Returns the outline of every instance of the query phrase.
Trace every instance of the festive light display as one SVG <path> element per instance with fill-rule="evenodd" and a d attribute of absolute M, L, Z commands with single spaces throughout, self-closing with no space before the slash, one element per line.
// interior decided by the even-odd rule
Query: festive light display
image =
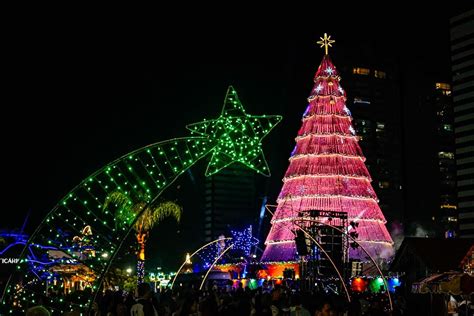
<path fill-rule="evenodd" d="M 181 215 L 181 207 L 172 201 L 150 203 L 151 196 L 143 193 L 136 196 L 132 197 L 120 191 L 116 191 L 107 196 L 103 207 L 103 211 L 109 211 L 114 213 L 115 221 L 115 227 L 117 228 L 126 223 L 130 225 L 134 222 L 134 228 L 139 249 L 137 252 L 137 279 L 138 283 L 143 283 L 145 274 L 145 248 L 151 229 L 158 223 L 166 217 L 173 217 L 179 222 Z"/>
<path fill-rule="evenodd" d="M 249 257 L 251 252 L 252 247 L 258 245 L 259 241 L 257 238 L 253 237 L 252 231 L 252 227 L 250 224 L 249 227 L 241 231 L 231 230 L 232 240 L 234 244 L 233 251 L 239 251 L 244 257 Z"/>
<path fill-rule="evenodd" d="M 202 265 L 206 270 L 212 263 L 222 252 L 230 242 L 234 245 L 231 251 L 229 251 L 226 257 L 221 258 L 221 264 L 230 262 L 237 263 L 243 259 L 247 261 L 250 257 L 252 248 L 259 244 L 259 240 L 253 236 L 251 224 L 250 226 L 242 230 L 231 230 L 230 232 L 232 237 L 228 238 L 221 234 L 219 241 L 203 249 L 197 253 L 203 262 Z"/>
<path fill-rule="evenodd" d="M 220 117 L 214 120 L 207 120 L 186 126 L 192 132 L 215 139 L 217 143 L 213 149 L 213 155 L 206 171 L 206 176 L 210 176 L 234 162 L 239 162 L 256 171 L 266 176 L 270 176 L 270 172 L 261 147 L 261 141 L 270 131 L 273 127 L 281 121 L 281 116 L 271 115 L 253 116 L 246 113 L 241 103 L 235 90 L 229 86 Z"/>
<path fill-rule="evenodd" d="M 210 245 L 210 246 L 203 249 L 196 254 L 202 259 L 202 267 L 206 270 L 219 255 L 225 247 L 226 242 L 224 240 L 222 243 L 224 247 L 223 247 L 217 243 Z"/>
<path fill-rule="evenodd" d="M 296 138 L 296 145 L 289 159 L 290 163 L 283 180 L 283 186 L 277 200 L 278 205 L 272 220 L 272 226 L 266 241 L 266 247 L 261 261 L 295 261 L 297 257 L 293 231 L 295 230 L 292 221 L 301 216 L 309 216 L 309 210 L 347 211 L 349 221 L 358 222 L 358 240 L 375 258 L 382 257 L 386 258 L 392 255 L 392 240 L 385 226 L 386 221 L 378 205 L 378 200 L 372 187 L 369 173 L 364 163 L 365 159 L 351 123 L 351 114 L 345 103 L 346 99 L 345 92 L 339 83 L 340 77 L 327 52 L 327 48 L 334 42 L 326 34 L 318 43 L 325 47 L 326 53 L 314 77 L 314 87 L 308 100 L 309 104 L 304 113 L 301 127 Z M 362 250 L 350 248 L 350 257 L 365 260 L 366 256 Z"/>
<path fill-rule="evenodd" d="M 115 212 L 103 207 L 109 197 L 116 192 L 129 197 L 131 201 L 138 201 L 137 197 L 146 196 L 146 204 L 141 208 L 141 212 L 154 203 L 163 192 L 177 178 L 200 159 L 212 152 L 212 156 L 206 174 L 210 175 L 235 162 L 241 163 L 266 176 L 270 173 L 261 149 L 261 139 L 281 120 L 281 116 L 253 116 L 246 114 L 235 90 L 229 86 L 220 118 L 189 125 L 188 129 L 199 136 L 173 139 L 153 144 L 132 152 L 110 163 L 85 179 L 64 197 L 47 215 L 32 235 L 22 253 L 20 263 L 6 288 L 2 301 L 3 306 L 18 306 L 19 301 L 35 302 L 41 297 L 44 304 L 56 313 L 63 313 L 74 308 L 91 308 L 95 295 L 89 295 L 78 300 L 71 297 L 47 296 L 43 275 L 48 276 L 52 274 L 51 265 L 42 265 L 38 274 L 28 273 L 27 248 L 31 245 L 44 245 L 55 249 L 37 249 L 43 253 L 40 257 L 48 258 L 54 251 L 56 260 L 70 260 L 88 269 L 95 276 L 91 286 L 92 292 L 96 293 L 103 281 L 105 275 L 122 244 L 141 214 L 131 217 L 126 214 L 116 217 Z M 94 235 L 87 236 L 88 251 L 80 251 L 79 247 L 83 237 L 84 226 L 89 226 Z M 68 281 L 59 276 L 58 282 Z M 21 293 L 16 290 L 21 282 Z M 20 311 L 25 312 L 23 306 Z"/>

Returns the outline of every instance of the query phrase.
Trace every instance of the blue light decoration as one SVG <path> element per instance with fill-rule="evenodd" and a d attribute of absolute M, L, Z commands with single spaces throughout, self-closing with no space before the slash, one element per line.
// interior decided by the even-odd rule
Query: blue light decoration
<path fill-rule="evenodd" d="M 239 252 L 245 257 L 249 257 L 251 252 L 252 247 L 259 245 L 259 240 L 253 236 L 252 231 L 252 225 L 248 225 L 250 226 L 241 231 L 231 230 L 231 234 L 233 239 L 232 241 L 234 244 L 234 250 Z"/>
<path fill-rule="evenodd" d="M 303 114 L 303 118 L 306 117 L 309 112 L 310 108 L 310 106 L 309 104 Z"/>
<path fill-rule="evenodd" d="M 395 293 L 395 288 L 401 285 L 401 283 L 399 279 L 395 277 L 396 278 L 390 278 L 387 283 L 388 283 L 388 290 L 393 293 L 394 291 Z"/>
<path fill-rule="evenodd" d="M 233 249 L 227 254 L 220 259 L 219 263 L 226 263 L 244 260 L 246 261 L 251 255 L 252 247 L 259 245 L 259 240 L 253 236 L 252 227 L 250 224 L 248 227 L 242 230 L 232 230 L 230 231 L 232 239 L 229 241 L 224 240 L 225 236 L 221 234 L 222 242 L 218 242 L 211 246 L 204 249 L 197 254 L 203 261 L 202 268 L 206 269 L 210 267 L 212 263 L 230 243 L 234 243 Z"/>
<path fill-rule="evenodd" d="M 46 267 L 50 267 L 56 264 L 60 264 L 69 263 L 70 259 L 64 258 L 54 258 L 50 256 L 42 255 L 38 255 L 38 251 L 42 252 L 45 251 L 48 255 L 48 251 L 58 249 L 55 247 L 42 245 L 35 243 L 30 243 L 26 250 L 26 261 L 28 264 L 28 271 L 38 277 L 38 279 L 44 280 L 51 276 L 52 272 L 41 273 Z M 5 255 L 9 251 L 18 246 L 24 247 L 27 243 L 29 236 L 23 233 L 18 233 L 6 231 L 1 231 L 0 236 L 6 240 L 11 240 L 12 242 L 6 245 L 6 247 L 0 250 L 0 256 Z"/>
<path fill-rule="evenodd" d="M 267 196 L 264 196 L 262 202 L 259 216 L 259 220 L 257 233 L 256 238 L 259 239 L 261 234 L 261 230 L 263 222 L 265 216 L 267 200 Z M 255 258 L 256 256 L 256 252 L 258 247 L 256 246 L 254 249 L 253 254 Z"/>
<path fill-rule="evenodd" d="M 203 261 L 202 266 L 203 269 L 207 270 L 219 255 L 224 248 L 225 250 L 226 243 L 225 239 L 221 241 L 216 243 L 215 243 L 211 246 L 207 247 L 203 249 L 199 252 L 197 254 L 202 260 Z M 200 269 L 198 269 L 194 268 L 195 271 L 200 271 Z"/>
<path fill-rule="evenodd" d="M 137 274 L 139 282 L 140 284 L 140 280 L 144 280 L 145 273 L 145 269 L 144 267 L 145 261 L 139 260 L 137 263 Z"/>

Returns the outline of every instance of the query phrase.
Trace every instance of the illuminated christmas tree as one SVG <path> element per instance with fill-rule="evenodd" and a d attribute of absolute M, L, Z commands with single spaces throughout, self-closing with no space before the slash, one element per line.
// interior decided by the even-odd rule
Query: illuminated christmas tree
<path fill-rule="evenodd" d="M 378 204 L 378 200 L 371 184 L 371 179 L 364 162 L 365 160 L 352 124 L 351 114 L 345 103 L 346 99 L 345 92 L 339 83 L 340 77 L 327 52 L 328 47 L 333 41 L 325 35 L 320 43 L 327 51 L 314 77 L 314 87 L 308 100 L 309 104 L 303 115 L 301 127 L 296 138 L 296 146 L 291 154 L 289 166 L 283 179 L 283 185 L 277 201 L 278 205 L 272 219 L 272 226 L 266 241 L 266 248 L 262 258 L 264 262 L 287 261 L 297 260 L 293 220 L 302 216 L 309 216 L 309 211 L 314 210 L 347 212 L 349 222 L 357 223 L 358 242 L 375 258 L 386 258 L 392 255 L 392 240 L 385 226 L 386 221 Z M 367 257 L 360 247 L 350 249 L 350 258 L 366 261 Z"/>

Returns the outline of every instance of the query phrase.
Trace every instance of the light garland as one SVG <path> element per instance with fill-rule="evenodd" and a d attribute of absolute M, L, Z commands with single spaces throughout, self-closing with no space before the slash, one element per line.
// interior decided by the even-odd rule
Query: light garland
<path fill-rule="evenodd" d="M 370 183 L 372 181 L 371 179 L 364 176 L 360 176 L 341 174 L 309 174 L 307 175 L 301 175 L 285 176 L 282 181 L 285 182 L 293 180 L 297 180 L 313 178 L 320 178 L 343 177 L 349 179 L 360 180 L 364 180 Z"/>
<path fill-rule="evenodd" d="M 283 244 L 294 243 L 294 240 L 292 239 L 290 240 L 279 240 L 275 241 L 271 240 L 270 241 L 266 241 L 265 244 Z"/>
<path fill-rule="evenodd" d="M 303 118 L 303 121 L 306 121 L 311 120 L 318 117 L 325 118 L 335 118 L 347 120 L 352 121 L 352 117 L 348 115 L 329 114 L 314 114 Z"/>
<path fill-rule="evenodd" d="M 304 176 L 319 175 L 328 175 L 337 174 L 340 176 L 361 176 L 370 179 L 369 173 L 364 163 L 361 159 L 356 159 L 338 156 L 328 156 L 313 158 L 315 157 L 302 157 L 291 162 L 285 174 L 285 178 L 288 178 L 296 176 L 300 177 Z M 315 159 L 317 159 L 317 163 L 315 163 Z"/>
<path fill-rule="evenodd" d="M 309 133 L 299 136 L 295 137 L 295 141 L 304 140 L 313 137 L 337 137 L 349 139 L 354 140 L 359 140 L 359 137 L 351 134 L 333 133 L 327 133 L 323 134 L 315 133 Z"/>
<path fill-rule="evenodd" d="M 304 196 L 310 198 L 316 196 L 334 196 L 355 197 L 372 198 L 377 201 L 377 197 L 375 191 L 370 186 L 366 179 L 359 180 L 361 179 L 346 178 L 343 176 L 335 176 L 331 177 L 310 177 L 302 179 L 292 179 L 285 181 L 277 201 L 285 198 L 290 195 L 293 196 Z M 302 188 L 305 191 L 301 191 Z"/>
<path fill-rule="evenodd" d="M 339 157 L 347 159 L 357 159 L 364 162 L 366 157 L 354 155 L 349 155 L 334 153 L 322 153 L 320 154 L 298 154 L 293 156 L 289 158 L 290 161 L 304 158 L 331 157 Z"/>
<path fill-rule="evenodd" d="M 368 200 L 373 201 L 377 203 L 378 201 L 379 200 L 371 197 L 359 196 L 339 195 L 341 194 L 334 195 L 330 194 L 308 194 L 299 196 L 297 195 L 285 196 L 285 198 L 277 199 L 277 203 L 279 203 L 287 201 L 295 201 L 303 199 L 323 198 L 326 199 L 339 199 L 343 198 L 355 200 Z"/>
<path fill-rule="evenodd" d="M 285 222 L 291 222 L 297 220 L 303 220 L 312 219 L 312 217 L 290 217 L 286 218 L 278 219 L 271 220 L 272 225 L 274 222 L 275 224 Z M 366 218 L 368 219 L 362 218 L 365 221 L 363 222 L 372 222 L 377 223 L 384 224 L 387 222 L 385 221 L 380 219 Z M 361 218 L 348 218 L 349 222 L 350 221 L 355 219 L 360 220 Z"/>

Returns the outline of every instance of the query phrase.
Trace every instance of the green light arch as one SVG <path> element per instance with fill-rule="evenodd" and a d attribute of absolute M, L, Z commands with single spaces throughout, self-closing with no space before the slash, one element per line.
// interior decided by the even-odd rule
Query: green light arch
<path fill-rule="evenodd" d="M 31 236 L 20 257 L 20 263 L 9 279 L 2 297 L 3 307 L 7 307 L 7 313 L 19 310 L 24 312 L 27 305 L 41 303 L 52 310 L 53 314 L 66 312 L 76 308 L 90 310 L 95 297 L 115 257 L 139 216 L 130 223 L 116 226 L 113 213 L 103 209 L 104 200 L 113 192 L 120 191 L 131 198 L 147 196 L 147 204 L 154 203 L 160 196 L 178 177 L 202 158 L 213 153 L 205 175 L 213 174 L 235 162 L 241 163 L 264 175 L 269 176 L 269 170 L 261 149 L 261 141 L 281 120 L 281 116 L 253 116 L 246 114 L 235 90 L 230 86 L 227 91 L 222 112 L 219 118 L 189 125 L 188 129 L 200 135 L 169 140 L 152 144 L 132 152 L 108 164 L 85 179 L 65 196 L 46 216 Z M 47 297 L 45 283 L 40 276 L 50 273 L 51 266 L 39 263 L 29 262 L 27 250 L 29 245 L 47 245 L 50 249 L 38 249 L 38 254 L 50 257 L 52 253 L 56 257 L 54 266 L 71 265 L 77 266 L 97 276 L 92 287 L 92 295 L 86 298 L 68 301 L 61 297 Z M 86 225 L 90 227 L 92 232 L 89 243 L 91 247 L 87 255 L 77 249 L 77 242 L 73 236 L 81 236 Z M 29 264 L 37 268 L 27 273 Z M 20 304 L 12 307 L 13 302 Z"/>

